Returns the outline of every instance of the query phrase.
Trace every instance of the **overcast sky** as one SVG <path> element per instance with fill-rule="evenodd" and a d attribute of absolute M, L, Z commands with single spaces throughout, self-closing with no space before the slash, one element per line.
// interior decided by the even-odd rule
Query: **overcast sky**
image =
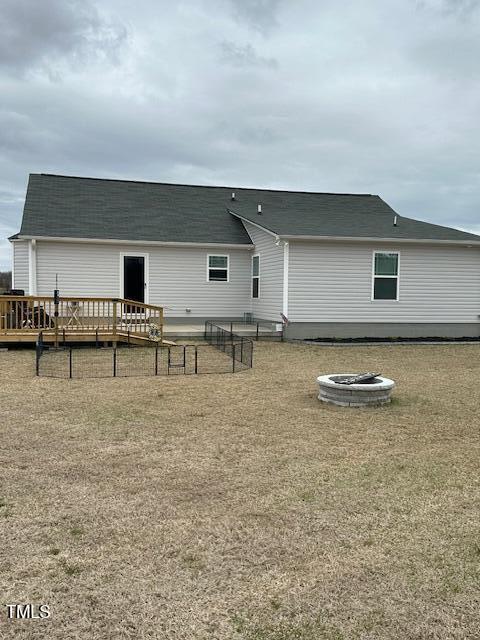
<path fill-rule="evenodd" d="M 0 268 L 9 266 L 11 252 L 6 237 L 19 229 L 28 173 L 32 172 L 319 191 L 379 193 L 398 213 L 480 233 L 480 146 L 480 2 L 473 0 L 174 0 L 0 0 Z"/>

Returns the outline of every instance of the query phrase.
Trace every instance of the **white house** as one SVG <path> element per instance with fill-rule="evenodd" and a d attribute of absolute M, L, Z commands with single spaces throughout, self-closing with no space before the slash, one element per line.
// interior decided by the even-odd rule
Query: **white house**
<path fill-rule="evenodd" d="M 13 287 L 32 295 L 52 295 L 57 274 L 61 295 L 127 298 L 165 306 L 168 322 L 240 318 L 251 312 L 258 319 L 282 322 L 282 315 L 288 319 L 287 337 L 440 336 L 480 336 L 480 236 L 399 216 L 377 195 L 313 193 L 168 184 L 34 174 L 30 175 L 21 229 L 11 240 L 13 247 Z"/>

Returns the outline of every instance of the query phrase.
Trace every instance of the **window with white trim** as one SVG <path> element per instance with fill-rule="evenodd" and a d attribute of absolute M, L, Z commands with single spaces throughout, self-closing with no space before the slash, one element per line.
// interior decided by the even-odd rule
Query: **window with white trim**
<path fill-rule="evenodd" d="M 229 257 L 224 255 L 209 255 L 208 260 L 207 277 L 209 282 L 228 282 L 229 278 Z"/>
<path fill-rule="evenodd" d="M 260 272 L 260 256 L 252 256 L 252 298 L 259 298 Z"/>
<path fill-rule="evenodd" d="M 398 300 L 399 288 L 399 252 L 375 252 L 374 255 L 372 293 L 372 300 Z"/>

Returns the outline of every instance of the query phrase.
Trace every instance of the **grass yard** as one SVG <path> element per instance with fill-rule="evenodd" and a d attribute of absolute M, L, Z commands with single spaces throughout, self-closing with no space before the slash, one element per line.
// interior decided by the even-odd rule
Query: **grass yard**
<path fill-rule="evenodd" d="M 66 381 L 33 377 L 33 352 L 0 352 L 0 402 L 2 422 L 0 473 L 0 542 L 1 638 L 98 639 L 338 640 L 345 639 L 459 639 L 480 637 L 480 357 L 479 345 L 342 347 L 260 343 L 256 345 L 254 370 L 236 374 Z M 320 405 L 314 378 L 320 373 L 378 370 L 399 383 L 391 407 L 361 410 Z M 48 603 L 53 614 L 49 620 L 7 621 L 4 603 Z"/>

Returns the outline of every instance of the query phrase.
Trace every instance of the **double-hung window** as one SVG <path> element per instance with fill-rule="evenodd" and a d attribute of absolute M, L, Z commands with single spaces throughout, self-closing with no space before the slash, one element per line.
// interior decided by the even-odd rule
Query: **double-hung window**
<path fill-rule="evenodd" d="M 374 252 L 374 256 L 372 292 L 372 300 L 399 300 L 399 252 Z"/>
<path fill-rule="evenodd" d="M 252 259 L 252 298 L 259 298 L 260 262 L 260 256 L 253 256 Z"/>
<path fill-rule="evenodd" d="M 207 278 L 209 282 L 229 282 L 229 257 L 222 255 L 208 255 Z"/>

